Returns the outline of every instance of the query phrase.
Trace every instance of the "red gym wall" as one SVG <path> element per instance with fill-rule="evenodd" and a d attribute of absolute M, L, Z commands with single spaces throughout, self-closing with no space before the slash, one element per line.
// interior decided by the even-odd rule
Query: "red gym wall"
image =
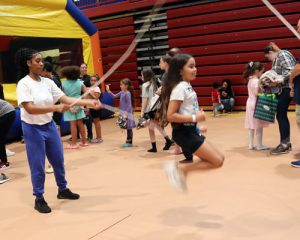
<path fill-rule="evenodd" d="M 210 94 L 212 83 L 228 77 L 232 80 L 238 106 L 245 106 L 247 95 L 246 83 L 241 76 L 247 62 L 252 61 L 260 61 L 266 63 L 266 70 L 272 66 L 266 61 L 263 54 L 263 48 L 271 41 L 276 42 L 281 48 L 290 50 L 296 58 L 300 56 L 300 42 L 268 9 L 260 0 L 230 0 L 212 3 L 202 4 L 184 8 L 177 8 L 166 11 L 167 15 L 169 47 L 178 47 L 183 51 L 192 54 L 196 59 L 198 67 L 198 77 L 193 83 L 199 98 L 200 106 L 211 106 Z M 103 21 L 95 24 L 99 27 L 104 67 L 105 72 L 122 54 L 130 44 L 134 37 L 133 17 L 125 17 L 113 20 Z M 119 90 L 119 80 L 125 77 L 132 79 L 135 87 L 138 87 L 137 65 L 135 52 L 133 52 L 123 65 L 110 78 L 112 89 Z M 299 18 L 300 1 L 282 0 L 269 0 L 282 14 L 295 27 Z M 97 12 L 99 17 L 105 17 L 100 12 L 89 10 L 86 14 L 93 12 L 89 17 L 94 17 Z M 146 0 L 137 2 L 149 3 L 154 1 Z M 109 10 L 102 7 L 103 13 L 108 12 Z M 134 8 L 134 3 L 130 3 L 130 9 Z M 119 11 L 127 12 L 124 4 L 124 9 Z M 137 97 L 140 93 L 137 88 Z M 136 106 L 140 106 L 140 100 Z M 187 2 L 185 1 L 173 1 L 177 2 Z M 110 14 L 112 10 L 113 5 L 110 9 Z M 107 56 L 114 53 L 114 56 Z"/>
<path fill-rule="evenodd" d="M 103 67 L 104 73 L 108 71 L 111 66 L 116 62 L 127 49 L 133 40 L 135 36 L 134 29 L 133 17 L 127 17 L 123 18 L 95 23 L 99 30 L 101 46 Z M 136 55 L 134 50 L 131 55 L 127 59 L 105 82 L 111 84 L 110 88 L 114 92 L 120 91 L 120 80 L 124 78 L 130 78 L 135 89 L 136 101 L 136 106 L 140 108 L 140 93 L 137 70 L 137 60 Z"/>

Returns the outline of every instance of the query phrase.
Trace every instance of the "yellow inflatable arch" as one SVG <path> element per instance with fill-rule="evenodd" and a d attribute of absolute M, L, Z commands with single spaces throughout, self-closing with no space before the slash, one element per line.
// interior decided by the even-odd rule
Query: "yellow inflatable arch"
<path fill-rule="evenodd" d="M 71 0 L 1 0 L 0 5 L 0 36 L 33 37 L 63 38 L 82 39 L 82 45 L 84 62 L 87 62 L 89 74 L 96 73 L 100 76 L 103 76 L 98 30 L 80 10 L 75 5 Z M 15 84 L 4 84 L 5 94 L 6 99 L 14 104 L 16 100 L 15 88 Z"/>

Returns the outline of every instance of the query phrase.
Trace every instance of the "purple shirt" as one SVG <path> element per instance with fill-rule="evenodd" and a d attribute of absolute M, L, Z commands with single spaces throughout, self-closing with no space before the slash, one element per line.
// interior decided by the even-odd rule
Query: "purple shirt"
<path fill-rule="evenodd" d="M 120 102 L 119 109 L 127 113 L 128 122 L 127 127 L 129 129 L 135 128 L 135 123 L 134 119 L 133 110 L 131 99 L 131 93 L 128 91 L 122 91 L 118 92 L 120 93 L 114 94 L 111 92 L 108 93 L 114 98 L 120 98 Z"/>

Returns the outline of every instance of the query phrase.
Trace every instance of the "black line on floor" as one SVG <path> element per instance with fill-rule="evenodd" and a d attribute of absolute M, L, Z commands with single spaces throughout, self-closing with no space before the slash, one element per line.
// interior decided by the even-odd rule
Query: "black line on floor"
<path fill-rule="evenodd" d="M 88 240 L 95 238 L 95 237 L 111 228 L 125 220 L 130 217 L 131 217 L 131 214 L 130 214 L 125 217 L 121 219 L 109 226 L 99 232 L 92 236 L 93 237 L 88 238 Z"/>

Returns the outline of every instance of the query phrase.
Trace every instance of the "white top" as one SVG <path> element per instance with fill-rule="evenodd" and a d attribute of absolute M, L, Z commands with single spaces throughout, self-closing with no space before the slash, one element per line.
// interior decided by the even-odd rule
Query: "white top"
<path fill-rule="evenodd" d="M 151 81 L 147 81 L 149 82 L 143 83 L 142 88 L 142 98 L 146 98 L 148 99 L 148 103 L 145 109 L 145 112 L 149 112 L 150 110 L 150 104 L 151 100 L 155 95 L 154 89 L 153 88 L 153 84 L 151 84 Z M 147 89 L 148 87 L 148 91 Z"/>
<path fill-rule="evenodd" d="M 196 113 L 199 112 L 199 106 L 196 92 L 194 90 L 189 82 L 185 81 L 181 81 L 180 83 L 176 85 L 174 89 L 173 89 L 170 97 L 170 101 L 174 100 L 181 101 L 183 102 L 180 106 L 178 113 L 185 115 L 191 115 Z"/>
<path fill-rule="evenodd" d="M 90 91 L 94 91 L 92 92 L 97 93 L 101 94 L 101 91 L 99 87 L 97 86 L 93 87 L 86 88 Z M 93 97 L 91 96 L 89 97 L 93 99 Z"/>
<path fill-rule="evenodd" d="M 43 125 L 48 123 L 52 121 L 53 112 L 42 114 L 30 114 L 23 108 L 22 103 L 25 102 L 33 102 L 34 105 L 41 106 L 47 106 L 55 104 L 64 94 L 56 85 L 53 80 L 44 77 L 40 77 L 40 80 L 33 80 L 28 74 L 18 82 L 17 87 L 17 92 L 18 104 L 21 109 L 21 120 L 29 124 Z"/>
<path fill-rule="evenodd" d="M 98 86 L 93 88 L 92 88 L 94 92 L 99 93 L 101 93 L 101 91 L 99 87 Z"/>

